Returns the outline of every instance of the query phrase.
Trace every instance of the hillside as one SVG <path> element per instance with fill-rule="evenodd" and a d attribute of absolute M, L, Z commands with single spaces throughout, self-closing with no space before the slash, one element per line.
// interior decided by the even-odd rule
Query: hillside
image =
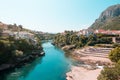
<path fill-rule="evenodd" d="M 109 7 L 104 11 L 102 12 L 99 18 L 95 20 L 95 22 L 88 28 L 93 29 L 102 29 L 109 30 L 107 29 L 112 30 L 120 30 L 120 4 L 116 4 L 118 5 L 114 5 Z"/>
<path fill-rule="evenodd" d="M 23 28 L 23 26 L 22 25 L 12 24 L 6 24 L 2 22 L 0 22 L 0 31 L 7 30 L 14 32 L 16 31 L 20 31 L 33 32 L 31 30 Z"/>

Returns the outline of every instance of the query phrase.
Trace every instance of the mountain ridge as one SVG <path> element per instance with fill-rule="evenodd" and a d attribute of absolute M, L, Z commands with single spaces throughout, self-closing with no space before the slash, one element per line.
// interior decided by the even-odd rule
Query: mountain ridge
<path fill-rule="evenodd" d="M 118 5 L 113 5 L 109 7 L 101 13 L 101 14 L 98 19 L 96 19 L 94 23 L 88 28 L 91 29 L 99 29 L 112 30 L 120 30 L 120 4 L 116 4 Z"/>

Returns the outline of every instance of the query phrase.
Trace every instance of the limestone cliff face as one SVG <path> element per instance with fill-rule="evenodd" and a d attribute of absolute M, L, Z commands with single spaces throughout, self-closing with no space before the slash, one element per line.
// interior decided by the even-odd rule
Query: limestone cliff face
<path fill-rule="evenodd" d="M 108 30 L 106 29 L 114 30 L 112 29 L 116 30 L 120 30 L 120 4 L 116 4 L 118 5 L 114 5 L 109 7 L 104 11 L 103 11 L 98 19 L 96 19 L 96 21 L 88 28 L 97 29 L 104 29 Z"/>

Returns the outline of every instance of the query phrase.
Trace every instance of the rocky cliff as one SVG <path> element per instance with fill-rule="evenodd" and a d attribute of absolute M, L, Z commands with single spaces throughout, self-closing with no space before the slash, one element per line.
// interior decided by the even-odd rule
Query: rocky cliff
<path fill-rule="evenodd" d="M 109 7 L 104 11 L 102 12 L 98 19 L 94 20 L 96 21 L 88 28 L 95 29 L 102 29 L 109 30 L 107 29 L 112 30 L 120 30 L 120 4 L 116 4 L 118 5 L 114 5 Z"/>

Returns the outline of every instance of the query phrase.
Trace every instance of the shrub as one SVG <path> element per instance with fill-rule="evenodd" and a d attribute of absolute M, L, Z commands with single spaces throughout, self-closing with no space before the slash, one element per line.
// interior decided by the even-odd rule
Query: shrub
<path fill-rule="evenodd" d="M 99 75 L 97 79 L 100 80 L 118 80 L 118 76 L 119 78 L 117 71 L 117 69 L 113 68 L 106 67 L 106 68 L 103 69 L 105 70 L 102 70 L 100 75 Z"/>
<path fill-rule="evenodd" d="M 14 50 L 12 53 L 16 56 L 18 57 L 23 55 L 23 52 L 18 50 Z"/>
<path fill-rule="evenodd" d="M 110 60 L 111 58 L 111 61 L 116 62 L 118 62 L 120 59 L 120 47 L 116 47 L 115 49 L 111 50 L 110 54 L 109 55 Z"/>

